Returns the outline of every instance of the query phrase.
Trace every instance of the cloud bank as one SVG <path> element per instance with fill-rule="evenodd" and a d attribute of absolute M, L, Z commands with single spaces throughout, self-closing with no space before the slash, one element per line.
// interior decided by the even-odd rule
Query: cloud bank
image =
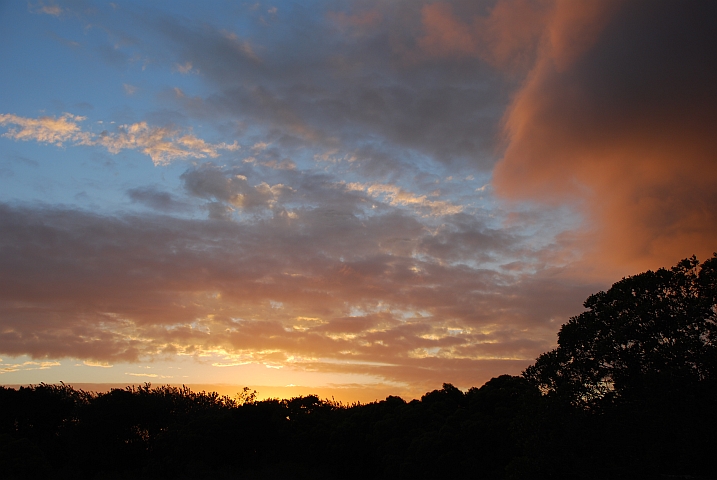
<path fill-rule="evenodd" d="M 0 349 L 9 354 L 30 354 L 36 357 L 60 358 L 68 356 L 109 363 L 175 355 L 218 354 L 234 362 L 261 362 L 272 365 L 352 373 L 368 373 L 397 382 L 434 382 L 447 376 L 464 385 L 504 369 L 521 369 L 533 355 L 551 344 L 554 326 L 549 320 L 566 315 L 564 298 L 584 296 L 585 291 L 545 272 L 541 280 L 461 264 L 460 252 L 445 246 L 461 241 L 471 259 L 475 247 L 488 257 L 518 241 L 458 214 L 433 232 L 408 215 L 396 211 L 367 218 L 324 208 L 299 210 L 293 217 L 280 214 L 252 222 L 241 222 L 129 216 L 110 218 L 72 210 L 0 207 L 0 291 L 0 314 L 3 319 Z"/>

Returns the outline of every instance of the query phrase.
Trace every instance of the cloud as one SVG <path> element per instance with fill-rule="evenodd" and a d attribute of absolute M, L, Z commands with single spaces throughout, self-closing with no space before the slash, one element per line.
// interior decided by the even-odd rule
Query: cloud
<path fill-rule="evenodd" d="M 107 63 L 116 67 L 121 68 L 128 64 L 131 57 L 124 51 L 120 49 L 121 44 L 116 44 L 112 45 L 108 44 L 103 44 L 96 47 L 96 49 L 102 59 L 104 59 Z"/>
<path fill-rule="evenodd" d="M 61 365 L 58 361 L 45 361 L 41 362 L 33 361 L 28 361 L 21 363 L 12 363 L 10 364 L 4 363 L 0 359 L 0 374 L 11 373 L 21 371 L 44 370 L 48 369 L 52 367 Z"/>
<path fill-rule="evenodd" d="M 269 168 L 279 170 L 292 170 L 296 169 L 296 163 L 290 159 L 277 160 L 275 159 L 258 161 L 255 157 L 251 156 L 244 159 L 244 163 L 248 163 L 260 165 Z"/>
<path fill-rule="evenodd" d="M 300 369 L 362 373 L 370 371 L 383 378 L 420 380 L 419 370 L 433 381 L 449 370 L 467 385 L 482 379 L 481 365 L 524 365 L 554 342 L 554 318 L 564 318 L 593 288 L 553 274 L 530 279 L 465 263 L 471 249 L 505 256 L 505 246 L 482 225 L 463 222 L 440 230 L 438 241 L 466 242 L 463 257 L 445 253 L 430 242 L 436 233 L 413 218 L 396 211 L 365 218 L 322 207 L 300 209 L 293 220 L 281 214 L 239 222 L 223 222 L 155 216 L 106 217 L 79 211 L 2 205 L 0 217 L 0 351 L 12 355 L 58 358 L 68 357 L 108 364 L 180 354 L 210 356 L 212 363 L 254 362 Z M 204 189 L 226 195 L 222 183 Z"/>
<path fill-rule="evenodd" d="M 382 21 L 382 16 L 379 10 L 367 10 L 358 13 L 348 14 L 345 12 L 327 12 L 327 18 L 343 31 L 356 36 L 369 34 Z"/>
<path fill-rule="evenodd" d="M 55 16 L 60 16 L 63 12 L 62 8 L 52 1 L 46 4 L 43 2 L 39 2 L 35 5 L 28 3 L 29 8 L 31 12 L 45 14 Z"/>
<path fill-rule="evenodd" d="M 260 58 L 256 54 L 252 45 L 249 41 L 241 39 L 236 33 L 227 31 L 223 31 L 222 33 L 225 39 L 229 41 L 231 48 L 245 57 L 255 62 L 261 62 Z"/>
<path fill-rule="evenodd" d="M 159 378 L 165 379 L 169 378 L 173 378 L 173 376 L 169 376 L 156 374 L 141 373 L 137 373 L 125 372 L 125 375 L 135 376 L 138 377 Z"/>
<path fill-rule="evenodd" d="M 110 152 L 115 154 L 127 149 L 137 149 L 149 156 L 156 165 L 165 165 L 179 159 L 217 158 L 222 150 L 235 151 L 241 147 L 235 142 L 231 144 L 222 143 L 211 144 L 189 133 L 184 133 L 171 127 L 153 127 L 144 122 L 119 126 L 116 132 L 103 131 L 99 134 L 83 131 L 77 123 L 87 119 L 67 113 L 58 118 L 50 117 L 41 117 L 36 119 L 20 117 L 12 114 L 0 114 L 0 125 L 11 126 L 3 136 L 16 140 L 29 141 L 30 140 L 62 146 L 66 143 L 86 146 L 99 145 L 104 147 Z"/>
<path fill-rule="evenodd" d="M 388 156 L 399 150 L 403 156 L 414 155 L 441 165 L 488 170 L 495 160 L 495 118 L 508 102 L 508 92 L 499 85 L 500 78 L 484 61 L 469 59 L 446 68 L 435 68 L 434 60 L 408 61 L 404 51 L 422 33 L 421 17 L 410 2 L 368 2 L 363 10 L 326 13 L 318 17 L 296 3 L 286 13 L 293 22 L 272 24 L 272 35 L 242 36 L 206 25 L 200 27 L 166 18 L 157 19 L 154 26 L 185 59 L 202 72 L 202 79 L 215 89 L 212 94 L 200 97 L 175 96 L 176 105 L 197 118 L 210 120 L 231 119 L 269 132 L 276 147 L 290 144 L 320 150 L 336 149 L 359 150 L 370 145 Z M 346 35 L 344 28 L 356 33 Z"/>
<path fill-rule="evenodd" d="M 127 194 L 132 201 L 141 204 L 158 211 L 167 212 L 173 212 L 186 211 L 189 206 L 185 203 L 179 200 L 173 195 L 167 192 L 158 190 L 153 187 L 138 187 L 127 190 Z"/>
<path fill-rule="evenodd" d="M 717 19 L 717 9 L 709 3 L 662 2 L 657 9 L 651 2 L 638 2 L 622 5 L 557 2 L 551 21 L 546 24 L 550 47 L 542 50 L 524 87 L 520 90 L 505 117 L 507 148 L 493 175 L 496 192 L 506 198 L 538 201 L 547 204 L 570 203 L 585 214 L 591 226 L 577 239 L 587 255 L 584 265 L 608 275 L 620 275 L 671 264 L 694 253 L 705 259 L 716 249 L 717 227 L 717 164 L 713 153 L 717 150 L 717 101 L 713 86 L 717 80 L 717 38 L 710 23 Z"/>
<path fill-rule="evenodd" d="M 430 211 L 432 215 L 450 215 L 460 213 L 464 208 L 460 205 L 453 205 L 445 201 L 441 201 L 429 200 L 426 195 L 416 195 L 401 188 L 395 185 L 350 183 L 346 187 L 352 191 L 365 191 L 371 196 L 377 198 L 385 198 L 391 206 L 410 206 L 424 208 Z"/>
<path fill-rule="evenodd" d="M 0 125 L 9 126 L 8 130 L 3 136 L 11 139 L 25 141 L 31 140 L 61 146 L 65 143 L 84 144 L 90 141 L 90 135 L 82 131 L 77 123 L 87 118 L 66 113 L 58 118 L 46 116 L 35 119 L 21 117 L 11 114 L 0 114 Z"/>
<path fill-rule="evenodd" d="M 123 83 L 123 88 L 126 94 L 130 96 L 134 95 L 137 91 L 139 89 L 135 86 L 130 85 L 125 83 L 124 85 Z"/>
<path fill-rule="evenodd" d="M 93 140 L 93 144 L 102 145 L 109 151 L 116 154 L 125 149 L 137 149 L 149 156 L 156 165 L 165 165 L 177 159 L 218 157 L 220 150 L 234 151 L 239 149 L 238 144 L 211 144 L 191 134 L 183 134 L 177 130 L 167 127 L 151 127 L 145 122 L 141 122 L 130 125 L 121 125 L 116 133 L 104 133 L 98 136 Z"/>
<path fill-rule="evenodd" d="M 96 362 L 85 360 L 84 362 L 83 360 L 83 365 L 92 367 L 107 368 L 111 368 L 114 366 L 105 362 Z"/>
<path fill-rule="evenodd" d="M 222 166 L 206 163 L 188 169 L 180 177 L 186 192 L 195 197 L 206 199 L 210 203 L 206 206 L 216 218 L 231 218 L 231 211 L 257 212 L 271 210 L 276 214 L 287 215 L 287 218 L 295 218 L 302 210 L 319 208 L 334 212 L 338 215 L 372 215 L 374 210 L 385 212 L 401 209 L 427 217 L 454 215 L 462 212 L 464 207 L 440 198 L 439 192 L 435 191 L 430 195 L 412 193 L 396 185 L 373 183 L 346 182 L 327 175 L 318 175 L 292 169 L 278 169 L 273 172 L 263 175 L 249 167 L 245 159 L 241 166 Z M 276 183 L 269 183 L 265 180 L 256 180 L 266 176 L 273 178 Z M 251 157 L 250 165 L 263 164 L 268 162 L 257 162 Z"/>
<path fill-rule="evenodd" d="M 196 70 L 193 70 L 193 66 L 191 62 L 186 62 L 183 64 L 175 64 L 175 67 L 177 71 L 183 74 L 196 73 Z"/>
<path fill-rule="evenodd" d="M 49 32 L 48 35 L 55 40 L 60 43 L 66 46 L 73 48 L 77 48 L 81 46 L 79 42 L 62 37 L 53 32 Z"/>
<path fill-rule="evenodd" d="M 532 66 L 545 30 L 545 18 L 550 12 L 551 3 L 526 0 L 500 0 L 490 7 L 478 2 L 438 2 L 425 5 L 421 10 L 424 33 L 418 40 L 418 45 L 423 54 L 433 57 L 463 58 L 468 57 L 478 58 L 507 72 L 521 73 Z M 459 12 L 455 11 L 454 5 L 460 8 Z"/>
<path fill-rule="evenodd" d="M 232 174 L 219 167 L 209 164 L 204 164 L 197 168 L 193 168 L 182 174 L 181 178 L 187 191 L 195 196 L 229 204 L 234 207 L 246 209 L 259 208 L 271 208 L 288 188 L 281 184 L 271 186 L 264 182 L 251 186 L 246 176 L 239 174 Z"/>

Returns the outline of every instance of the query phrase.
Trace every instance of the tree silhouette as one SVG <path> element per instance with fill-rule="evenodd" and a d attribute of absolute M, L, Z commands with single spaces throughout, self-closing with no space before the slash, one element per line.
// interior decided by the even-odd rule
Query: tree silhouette
<path fill-rule="evenodd" d="M 651 390 L 669 388 L 680 389 L 692 383 L 717 380 L 717 254 L 701 265 L 696 258 L 685 259 L 669 270 L 650 271 L 618 281 L 606 292 L 600 292 L 589 297 L 583 305 L 589 310 L 573 318 L 559 330 L 557 348 L 540 356 L 534 365 L 525 370 L 524 376 L 546 393 L 560 397 L 572 404 L 590 408 L 603 407 L 611 402 L 644 396 Z"/>
<path fill-rule="evenodd" d="M 531 476 L 590 478 L 586 471 L 598 478 L 635 477 L 655 477 L 659 475 L 714 475 L 709 460 L 717 442 L 717 259 L 716 255 L 700 265 L 695 257 L 681 261 L 673 268 L 647 272 L 618 281 L 607 291 L 590 296 L 585 303 L 586 311 L 572 318 L 560 329 L 557 348 L 540 356 L 523 376 L 545 394 L 542 410 L 528 435 L 533 449 L 520 467 Z"/>

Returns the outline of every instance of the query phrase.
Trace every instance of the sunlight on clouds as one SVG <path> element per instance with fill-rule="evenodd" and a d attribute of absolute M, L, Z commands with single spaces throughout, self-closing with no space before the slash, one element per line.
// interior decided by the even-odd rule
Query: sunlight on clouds
<path fill-rule="evenodd" d="M 125 372 L 125 375 L 133 376 L 137 377 L 158 378 L 166 379 L 167 378 L 173 378 L 173 376 L 169 376 L 156 374 L 141 373 L 137 373 Z"/>
<path fill-rule="evenodd" d="M 188 61 L 183 64 L 175 64 L 175 66 L 176 70 L 182 74 L 197 73 L 199 72 L 195 70 L 193 70 L 193 63 Z M 178 90 L 180 89 L 176 89 L 174 90 Z"/>
<path fill-rule="evenodd" d="M 358 336 L 357 334 L 349 333 L 326 333 L 325 336 L 333 340 L 353 340 L 357 338 Z"/>
<path fill-rule="evenodd" d="M 26 231 L 9 225 L 40 225 L 56 239 L 52 250 L 19 250 L 21 268 L 0 272 L 0 281 L 13 281 L 20 288 L 31 288 L 26 293 L 42 311 L 52 311 L 59 297 L 79 302 L 86 314 L 69 316 L 62 328 L 56 327 L 52 316 L 34 317 L 48 327 L 44 341 L 37 341 L 19 312 L 17 321 L 6 320 L 23 336 L 0 337 L 0 341 L 48 356 L 74 355 L 111 364 L 161 358 L 185 358 L 207 368 L 232 369 L 285 365 L 297 371 L 340 372 L 347 375 L 367 374 L 365 365 L 340 363 L 348 357 L 360 362 L 380 360 L 397 366 L 369 372 L 376 379 L 392 380 L 426 371 L 416 382 L 437 378 L 445 362 L 530 355 L 549 343 L 531 333 L 496 332 L 494 325 L 527 323 L 544 312 L 526 306 L 530 298 L 545 298 L 544 289 L 532 290 L 522 285 L 523 297 L 506 296 L 501 289 L 514 278 L 462 265 L 439 264 L 442 250 L 429 254 L 428 247 L 418 247 L 444 231 L 432 233 L 405 214 L 362 219 L 349 217 L 349 240 L 331 235 L 345 233 L 335 228 L 335 215 L 326 218 L 303 208 L 298 220 L 289 222 L 279 215 L 258 221 L 213 223 L 167 217 L 146 220 L 135 217 L 105 218 L 62 210 L 34 211 L 0 206 L 0 241 L 28 243 L 26 237 L 16 238 L 16 233 Z M 384 252 L 382 244 L 394 237 L 398 228 L 415 239 L 412 250 Z M 236 181 L 253 189 L 240 171 L 221 172 L 211 168 L 201 180 L 215 179 L 218 186 Z M 54 277 L 36 276 L 35 271 L 63 271 L 77 280 L 71 284 L 56 281 Z M 477 368 L 466 363 L 455 368 L 465 378 L 473 378 Z M 332 195 L 347 192 L 333 181 L 327 185 Z M 441 224 L 460 221 L 461 217 L 441 219 Z M 340 242 L 349 242 L 350 248 L 335 249 Z M 555 307 L 547 306 L 550 318 L 556 315 Z M 410 359 L 421 357 L 425 363 L 419 366 Z M 440 242 L 456 244 L 449 236 Z M 119 292 L 116 287 L 119 281 L 126 286 Z M 95 293 L 89 298 L 83 293 L 89 289 Z M 94 260 L 88 264 L 88 250 Z"/>
<path fill-rule="evenodd" d="M 357 182 L 353 182 L 345 185 L 348 191 L 364 191 L 374 198 L 385 198 L 391 206 L 401 206 L 424 207 L 430 209 L 432 216 L 453 215 L 463 211 L 463 206 L 459 205 L 454 205 L 446 201 L 437 201 L 429 200 L 427 195 L 416 195 L 401 188 L 395 185 L 383 184 L 364 184 Z"/>
<path fill-rule="evenodd" d="M 114 366 L 112 365 L 107 362 L 96 362 L 85 360 L 84 362 L 83 360 L 83 365 L 91 367 L 110 368 Z"/>
<path fill-rule="evenodd" d="M 228 367 L 239 366 L 249 364 L 253 362 L 247 361 L 241 361 L 239 362 L 235 362 L 225 363 L 215 362 L 211 364 L 214 367 Z"/>
<path fill-rule="evenodd" d="M 177 159 L 217 158 L 221 151 L 236 151 L 241 148 L 236 141 L 231 144 L 223 143 L 211 144 L 191 134 L 182 134 L 179 130 L 167 127 L 151 127 L 145 122 L 119 126 L 117 133 L 104 131 L 98 134 L 82 131 L 78 123 L 87 118 L 66 113 L 59 118 L 41 117 L 36 119 L 20 117 L 12 114 L 0 114 L 0 125 L 9 126 L 8 130 L 3 136 L 16 140 L 25 141 L 31 140 L 62 146 L 66 143 L 88 146 L 99 145 L 104 147 L 111 153 L 116 154 L 124 150 L 139 150 L 149 156 L 156 165 L 166 165 Z M 131 95 L 136 91 L 136 87 L 125 84 L 126 92 Z"/>
<path fill-rule="evenodd" d="M 21 363 L 13 364 L 8 364 L 4 363 L 0 359 L 0 374 L 16 372 L 38 370 L 44 370 L 61 365 L 60 362 L 54 361 L 45 361 L 41 362 L 33 361 L 29 361 Z"/>
<path fill-rule="evenodd" d="M 0 114 L 0 125 L 10 125 L 9 129 L 3 136 L 14 140 L 27 141 L 33 140 L 43 143 L 49 143 L 61 147 L 66 141 L 81 145 L 88 145 L 92 139 L 90 134 L 82 131 L 77 123 L 87 118 L 66 113 L 57 118 L 47 116 L 34 119 L 21 117 L 11 114 Z"/>
<path fill-rule="evenodd" d="M 223 33 L 225 38 L 230 41 L 233 47 L 239 52 L 246 57 L 258 62 L 260 59 L 256 54 L 250 42 L 245 40 L 241 40 L 235 33 L 224 31 Z"/>
<path fill-rule="evenodd" d="M 432 347 L 428 348 L 417 348 L 408 352 L 408 358 L 416 358 L 421 359 L 438 357 L 441 351 L 441 347 Z"/>
<path fill-rule="evenodd" d="M 225 150 L 234 151 L 240 148 L 236 143 L 229 145 L 223 143 L 216 145 L 207 143 L 203 140 L 191 135 L 178 136 L 179 131 L 166 127 L 149 127 L 145 121 L 136 124 L 119 126 L 119 133 L 102 133 L 94 143 L 104 146 L 109 151 L 116 154 L 125 149 L 138 149 L 149 156 L 156 165 L 165 165 L 176 159 L 215 157 L 219 156 L 218 150 Z"/>
<path fill-rule="evenodd" d="M 297 324 L 292 326 L 293 329 L 304 332 L 316 327 L 323 325 L 327 323 L 326 321 L 316 317 L 307 317 L 299 316 L 294 319 Z"/>
<path fill-rule="evenodd" d="M 251 150 L 255 152 L 262 151 L 266 149 L 270 144 L 266 142 L 258 142 L 253 145 L 252 144 Z"/>
<path fill-rule="evenodd" d="M 419 338 L 430 340 L 439 340 L 444 337 L 432 333 L 430 334 L 424 334 L 419 336 Z"/>
<path fill-rule="evenodd" d="M 53 16 L 60 16 L 63 11 L 55 2 L 50 1 L 48 5 L 43 2 L 41 0 L 38 4 L 34 5 L 28 1 L 28 6 L 31 12 L 45 14 Z"/>
<path fill-rule="evenodd" d="M 333 164 L 337 164 L 343 162 L 353 163 L 357 160 L 357 156 L 352 153 L 346 153 L 342 155 L 339 149 L 332 149 L 320 154 L 315 154 L 313 158 L 317 161 L 330 163 Z"/>

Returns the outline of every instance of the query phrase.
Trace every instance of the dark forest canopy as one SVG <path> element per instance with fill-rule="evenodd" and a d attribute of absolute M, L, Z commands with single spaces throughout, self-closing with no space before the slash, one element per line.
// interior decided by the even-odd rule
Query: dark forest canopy
<path fill-rule="evenodd" d="M 717 255 L 701 264 L 693 256 L 672 267 L 629 277 L 586 299 L 586 311 L 570 319 L 559 331 L 557 348 L 540 356 L 520 377 L 504 375 L 464 392 L 449 384 L 410 402 L 391 396 L 377 403 L 345 405 L 313 396 L 257 401 L 254 393 L 246 389 L 234 398 L 169 386 L 116 389 L 106 393 L 90 393 L 62 384 L 0 389 L 0 476 L 15 478 L 465 478 L 715 478 L 712 462 L 717 440 Z"/>

